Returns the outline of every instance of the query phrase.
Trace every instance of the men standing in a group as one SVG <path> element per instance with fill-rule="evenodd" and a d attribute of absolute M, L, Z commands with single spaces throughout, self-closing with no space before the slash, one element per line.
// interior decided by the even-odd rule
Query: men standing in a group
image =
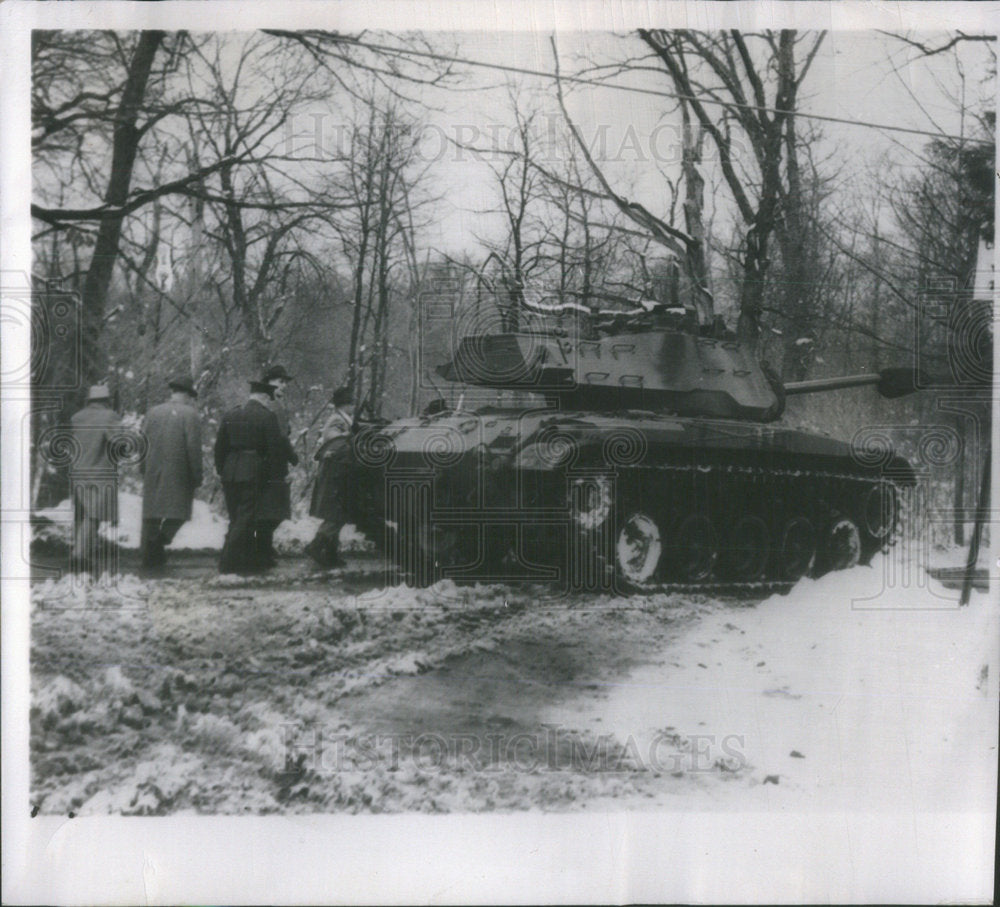
<path fill-rule="evenodd" d="M 267 568 L 262 564 L 257 533 L 268 513 L 262 506 L 267 485 L 277 478 L 282 480 L 287 469 L 286 438 L 282 435 L 277 417 L 270 407 L 274 391 L 272 384 L 260 381 L 250 381 L 251 395 L 244 405 L 225 414 L 221 421 L 214 449 L 215 465 L 221 479 L 230 521 L 220 561 L 220 573 L 252 574 Z"/>
<path fill-rule="evenodd" d="M 193 496 L 203 477 L 201 427 L 199 417 L 194 405 L 197 395 L 191 379 L 185 376 L 169 381 L 170 399 L 152 408 L 145 417 L 142 429 L 147 441 L 147 451 L 141 467 L 144 480 L 141 549 L 143 568 L 160 568 L 166 563 L 165 547 L 170 543 L 183 523 L 191 518 Z"/>
<path fill-rule="evenodd" d="M 74 515 L 74 529 L 71 562 L 72 568 L 97 574 L 109 569 L 110 546 L 100 543 L 98 532 L 101 521 L 118 524 L 117 465 L 112 453 L 112 441 L 121 428 L 119 418 L 112 408 L 109 389 L 104 384 L 90 387 L 85 407 L 72 416 L 71 425 L 77 456 L 70 470 L 71 487 Z"/>
<path fill-rule="evenodd" d="M 271 386 L 273 395 L 267 398 L 267 405 L 278 419 L 280 435 L 283 440 L 282 455 L 275 465 L 273 473 L 265 485 L 256 520 L 256 534 L 259 562 L 267 567 L 275 566 L 276 560 L 273 543 L 274 533 L 281 521 L 291 518 L 291 496 L 288 478 L 288 466 L 298 464 L 298 457 L 291 442 L 289 417 L 283 401 L 285 388 L 293 378 L 282 365 L 274 365 L 265 372 L 262 382 Z"/>

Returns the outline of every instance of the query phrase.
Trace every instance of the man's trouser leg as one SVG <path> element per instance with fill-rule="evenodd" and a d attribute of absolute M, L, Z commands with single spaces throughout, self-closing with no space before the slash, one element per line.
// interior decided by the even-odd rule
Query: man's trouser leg
<path fill-rule="evenodd" d="M 273 547 L 273 537 L 279 522 L 260 520 L 255 523 L 255 535 L 257 544 L 256 555 L 258 562 L 262 567 L 274 566 L 276 559 Z"/>
<path fill-rule="evenodd" d="M 72 554 L 73 565 L 77 569 L 92 572 L 97 568 L 98 551 L 97 544 L 98 538 L 99 520 L 88 516 L 79 509 L 74 519 L 74 540 Z"/>
<path fill-rule="evenodd" d="M 166 554 L 165 547 L 170 543 L 185 521 L 173 518 L 155 518 L 143 520 L 141 548 L 142 554 L 142 566 L 147 567 L 154 567 L 161 566 L 166 563 Z"/>
<path fill-rule="evenodd" d="M 165 563 L 167 558 L 165 548 L 170 544 L 185 521 L 181 519 L 173 518 L 165 518 L 160 522 L 159 533 L 159 537 L 161 545 L 161 562 Z"/>
<path fill-rule="evenodd" d="M 143 567 L 148 568 L 160 566 L 165 559 L 163 545 L 160 536 L 160 518 L 142 520 L 141 549 L 141 562 Z"/>
<path fill-rule="evenodd" d="M 224 489 L 230 521 L 220 561 L 220 573 L 248 573 L 257 569 L 256 542 L 254 531 L 254 514 L 257 492 L 252 483 L 228 483 Z"/>
<path fill-rule="evenodd" d="M 319 564 L 324 567 L 334 567 L 343 563 L 339 550 L 339 537 L 340 531 L 345 521 L 343 515 L 342 508 L 337 507 L 322 523 L 318 529 L 312 541 L 306 546 L 305 551 Z"/>

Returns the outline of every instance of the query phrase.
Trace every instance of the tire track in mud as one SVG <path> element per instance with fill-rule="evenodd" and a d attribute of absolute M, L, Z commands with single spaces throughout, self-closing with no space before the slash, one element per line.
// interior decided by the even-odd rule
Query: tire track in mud
<path fill-rule="evenodd" d="M 730 604 L 706 597 L 583 598 L 546 603 L 542 589 L 441 584 L 429 589 L 379 588 L 360 570 L 338 578 L 280 571 L 278 576 L 235 582 L 182 578 L 143 581 L 127 575 L 113 588 L 74 588 L 70 580 L 35 585 L 32 618 L 32 802 L 44 813 L 298 812 L 574 808 L 603 797 L 643 796 L 653 779 L 607 741 L 611 770 L 592 771 L 596 740 L 591 732 L 552 737 L 541 718 L 554 702 L 600 692 L 699 616 Z M 541 739 L 548 734 L 544 764 L 509 750 L 509 741 Z"/>

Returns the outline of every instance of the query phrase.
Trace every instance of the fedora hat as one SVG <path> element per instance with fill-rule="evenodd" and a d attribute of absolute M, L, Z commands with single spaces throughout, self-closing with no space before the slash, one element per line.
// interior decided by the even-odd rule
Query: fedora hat
<path fill-rule="evenodd" d="M 179 376 L 172 379 L 168 382 L 168 387 L 172 390 L 180 391 L 185 393 L 194 398 L 198 397 L 193 382 L 189 376 Z"/>
<path fill-rule="evenodd" d="M 267 369 L 263 377 L 263 381 L 268 382 L 278 379 L 289 381 L 293 380 L 292 376 L 287 371 L 282 365 L 273 365 Z"/>
<path fill-rule="evenodd" d="M 353 392 L 346 386 L 341 386 L 334 391 L 329 401 L 336 406 L 346 405 L 353 402 Z"/>
<path fill-rule="evenodd" d="M 88 393 L 87 402 L 110 400 L 111 396 L 109 389 L 107 385 L 99 384 L 90 387 Z"/>

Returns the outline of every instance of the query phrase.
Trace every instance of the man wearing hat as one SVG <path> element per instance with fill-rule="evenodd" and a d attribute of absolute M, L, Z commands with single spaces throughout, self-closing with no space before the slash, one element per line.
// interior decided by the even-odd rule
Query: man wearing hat
<path fill-rule="evenodd" d="M 220 573 L 252 574 L 267 568 L 261 560 L 257 529 L 265 513 L 262 506 L 266 486 L 276 478 L 283 478 L 282 466 L 287 462 L 286 449 L 287 439 L 282 435 L 277 417 L 270 408 L 275 386 L 263 381 L 250 381 L 250 398 L 244 405 L 228 412 L 222 417 L 214 449 L 214 461 L 221 480 L 230 521 L 220 561 Z"/>
<path fill-rule="evenodd" d="M 294 379 L 282 365 L 273 365 L 265 371 L 262 381 L 271 385 L 274 389 L 274 394 L 269 403 L 270 407 L 279 419 L 279 427 L 284 435 L 288 435 L 290 430 L 289 418 L 283 402 L 285 388 Z"/>
<path fill-rule="evenodd" d="M 291 501 L 290 486 L 287 478 L 289 465 L 297 465 L 299 461 L 290 439 L 290 420 L 283 402 L 284 392 L 292 377 L 282 365 L 272 365 L 265 373 L 262 380 L 273 388 L 273 395 L 267 399 L 267 405 L 278 419 L 279 427 L 284 443 L 284 456 L 281 463 L 277 464 L 275 473 L 265 486 L 257 517 L 255 529 L 258 546 L 258 558 L 264 566 L 275 566 L 276 560 L 273 544 L 274 533 L 281 521 L 291 518 Z"/>
<path fill-rule="evenodd" d="M 76 457 L 70 469 L 70 477 L 74 514 L 74 529 L 72 551 L 72 564 L 74 569 L 100 573 L 109 566 L 108 552 L 102 550 L 98 532 L 101 521 L 118 524 L 117 463 L 113 455 L 112 442 L 120 430 L 120 420 L 111 407 L 111 397 L 108 387 L 102 384 L 90 387 L 86 405 L 71 417 L 71 425 Z"/>
<path fill-rule="evenodd" d="M 170 543 L 183 523 L 191 518 L 193 496 L 203 477 L 201 424 L 194 402 L 197 396 L 192 380 L 185 375 L 169 381 L 170 399 L 150 409 L 143 422 L 142 430 L 147 442 L 147 453 L 141 464 L 144 481 L 143 498 L 141 554 L 143 568 L 160 568 L 166 563 L 165 547 Z"/>

